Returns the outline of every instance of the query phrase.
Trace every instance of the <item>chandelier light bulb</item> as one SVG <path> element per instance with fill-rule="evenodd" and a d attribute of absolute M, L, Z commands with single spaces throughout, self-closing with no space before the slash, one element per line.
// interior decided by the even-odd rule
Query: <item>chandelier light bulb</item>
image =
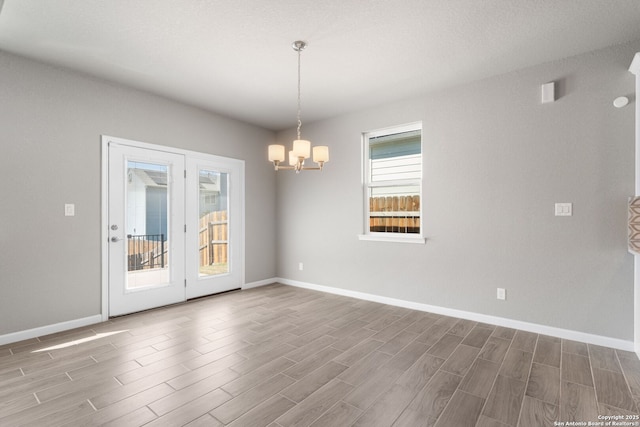
<path fill-rule="evenodd" d="M 269 145 L 268 151 L 268 155 L 269 161 L 275 162 L 273 161 L 283 162 L 285 159 L 285 147 L 282 145 Z"/>

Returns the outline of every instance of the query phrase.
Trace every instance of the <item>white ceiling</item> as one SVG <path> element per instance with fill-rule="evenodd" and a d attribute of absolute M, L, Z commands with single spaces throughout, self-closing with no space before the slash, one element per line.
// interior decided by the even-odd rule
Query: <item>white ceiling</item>
<path fill-rule="evenodd" d="M 640 38 L 640 0 L 229 0 L 4 0 L 0 0 L 0 49 L 80 71 L 159 94 L 270 129 L 278 130 L 295 126 L 297 76 L 297 55 L 290 45 L 297 38 L 309 43 L 302 55 L 302 120 L 307 122 L 499 74 Z"/>

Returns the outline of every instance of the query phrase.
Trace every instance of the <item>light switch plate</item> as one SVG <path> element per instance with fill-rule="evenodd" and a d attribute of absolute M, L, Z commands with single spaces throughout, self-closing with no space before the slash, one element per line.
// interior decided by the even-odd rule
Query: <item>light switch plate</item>
<path fill-rule="evenodd" d="M 75 205 L 73 204 L 65 204 L 64 206 L 65 212 L 65 216 L 75 216 Z"/>
<path fill-rule="evenodd" d="M 555 216 L 572 216 L 572 203 L 555 203 Z"/>
<path fill-rule="evenodd" d="M 506 300 L 506 292 L 505 288 L 497 288 L 497 299 L 502 300 Z"/>
<path fill-rule="evenodd" d="M 550 103 L 555 101 L 555 82 L 548 82 L 550 83 L 543 84 L 541 87 L 541 102 L 544 103 Z"/>

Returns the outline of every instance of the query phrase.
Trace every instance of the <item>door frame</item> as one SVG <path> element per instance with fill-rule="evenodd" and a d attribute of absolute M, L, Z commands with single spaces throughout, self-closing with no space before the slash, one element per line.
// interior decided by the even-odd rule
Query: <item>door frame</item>
<path fill-rule="evenodd" d="M 236 261 L 240 263 L 240 280 L 239 287 L 243 287 L 245 283 L 245 169 L 245 161 L 216 155 L 138 141 L 105 135 L 101 135 L 101 265 L 101 314 L 103 322 L 109 319 L 109 224 L 108 205 L 109 183 L 109 152 L 108 147 L 110 142 L 133 147 L 173 153 L 183 155 L 187 158 L 191 157 L 208 158 L 214 161 L 233 162 L 239 171 L 238 182 L 240 202 L 240 213 L 239 218 L 240 224 L 237 238 L 240 243 L 240 260 Z"/>

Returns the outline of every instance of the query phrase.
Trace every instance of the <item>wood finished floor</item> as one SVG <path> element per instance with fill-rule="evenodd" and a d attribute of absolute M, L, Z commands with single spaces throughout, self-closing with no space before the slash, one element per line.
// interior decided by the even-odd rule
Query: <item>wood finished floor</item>
<path fill-rule="evenodd" d="M 637 415 L 640 398 L 640 360 L 632 353 L 449 317 L 280 285 L 272 285 L 251 290 L 234 292 L 115 319 L 101 324 L 0 347 L 0 426 L 183 426 L 260 426 L 279 427 L 302 426 L 429 426 L 526 427 L 553 426 L 555 421 L 598 421 L 598 415 Z"/>

